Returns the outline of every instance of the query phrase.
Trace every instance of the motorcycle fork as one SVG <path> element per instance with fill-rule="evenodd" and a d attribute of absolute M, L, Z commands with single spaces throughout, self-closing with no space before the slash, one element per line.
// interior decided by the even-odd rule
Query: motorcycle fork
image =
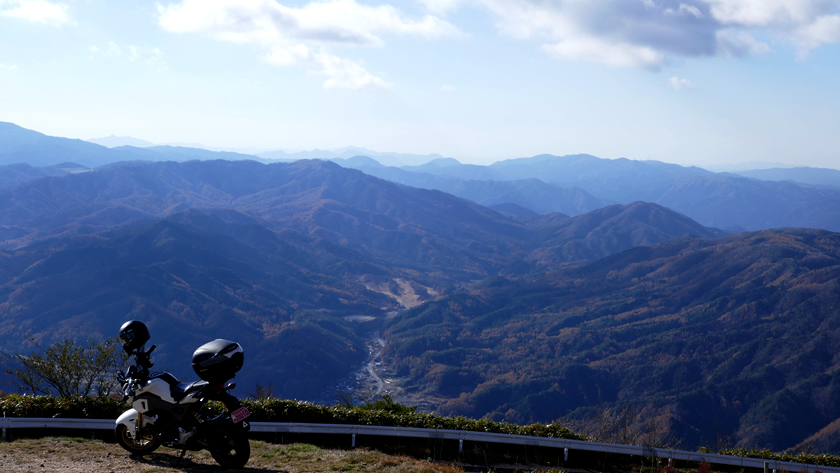
<path fill-rule="evenodd" d="M 143 418 L 143 414 L 139 411 L 137 414 L 137 419 L 134 428 L 134 440 L 138 442 L 139 436 L 139 434 L 142 423 Z"/>

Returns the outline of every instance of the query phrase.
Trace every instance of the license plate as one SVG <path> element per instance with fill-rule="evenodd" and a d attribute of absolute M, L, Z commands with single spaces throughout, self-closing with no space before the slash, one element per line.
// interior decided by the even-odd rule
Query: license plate
<path fill-rule="evenodd" d="M 231 418 L 235 424 L 245 419 L 250 416 L 250 411 L 245 407 L 240 407 L 240 408 L 231 413 Z"/>

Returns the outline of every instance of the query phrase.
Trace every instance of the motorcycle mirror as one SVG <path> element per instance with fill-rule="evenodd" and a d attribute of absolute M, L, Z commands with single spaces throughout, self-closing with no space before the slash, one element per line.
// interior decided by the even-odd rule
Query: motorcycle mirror
<path fill-rule="evenodd" d="M 236 387 L 236 383 L 234 382 L 230 382 L 225 385 L 224 390 L 231 390 L 235 388 Z"/>

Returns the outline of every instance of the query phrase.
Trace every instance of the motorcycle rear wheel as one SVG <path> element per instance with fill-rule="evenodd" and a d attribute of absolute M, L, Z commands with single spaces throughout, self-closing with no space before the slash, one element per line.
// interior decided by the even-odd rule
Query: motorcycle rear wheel
<path fill-rule="evenodd" d="M 161 440 L 154 428 L 146 428 L 141 430 L 139 439 L 133 439 L 129 437 L 127 427 L 123 424 L 119 424 L 115 430 L 115 435 L 119 444 L 126 450 L 132 454 L 137 455 L 143 455 L 151 453 L 157 449 L 161 445 Z"/>
<path fill-rule="evenodd" d="M 213 458 L 224 468 L 242 468 L 248 461 L 250 457 L 250 445 L 246 435 L 235 431 L 219 429 L 215 429 L 207 434 L 209 447 L 208 448 Z"/>

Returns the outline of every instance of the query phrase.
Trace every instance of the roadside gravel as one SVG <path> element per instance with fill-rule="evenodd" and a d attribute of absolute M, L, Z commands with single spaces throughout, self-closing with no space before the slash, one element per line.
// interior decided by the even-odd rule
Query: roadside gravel
<path fill-rule="evenodd" d="M 379 452 L 361 449 L 351 450 L 328 450 L 306 444 L 276 445 L 251 440 L 251 459 L 244 470 L 222 470 L 206 451 L 190 452 L 179 462 L 180 451 L 166 448 L 161 448 L 153 454 L 140 457 L 132 457 L 118 445 L 100 441 L 68 438 L 44 438 L 39 439 L 22 439 L 9 442 L 0 442 L 0 471 L 12 473 L 45 472 L 77 473 L 100 472 L 137 472 L 146 473 L 185 472 L 229 472 L 233 471 L 294 473 L 315 472 L 426 473 L 459 473 L 462 469 L 444 464 L 437 464 L 408 457 L 387 455 Z"/>

